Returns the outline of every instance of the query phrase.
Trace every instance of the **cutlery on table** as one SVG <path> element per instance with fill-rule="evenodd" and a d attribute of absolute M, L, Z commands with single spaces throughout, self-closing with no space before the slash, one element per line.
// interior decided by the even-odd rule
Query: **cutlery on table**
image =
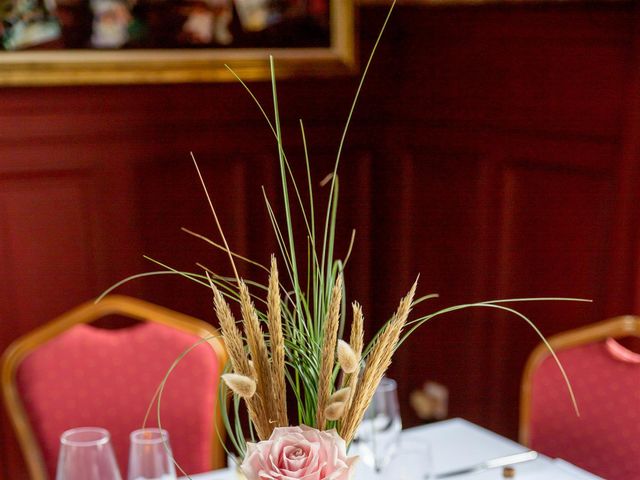
<path fill-rule="evenodd" d="M 534 451 L 528 451 L 521 453 L 515 454 L 496 458 L 465 468 L 438 474 L 435 475 L 434 479 L 442 479 L 467 474 L 484 470 L 507 466 L 534 460 L 538 457 L 538 453 Z"/>

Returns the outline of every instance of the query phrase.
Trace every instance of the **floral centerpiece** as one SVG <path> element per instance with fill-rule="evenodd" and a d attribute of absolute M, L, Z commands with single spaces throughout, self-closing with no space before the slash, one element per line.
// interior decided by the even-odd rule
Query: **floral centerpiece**
<path fill-rule="evenodd" d="M 233 277 L 222 276 L 205 267 L 203 273 L 182 272 L 158 262 L 165 270 L 138 275 L 131 278 L 170 271 L 211 288 L 215 312 L 230 361 L 223 374 L 219 402 L 225 427 L 243 473 L 248 480 L 349 480 L 354 472 L 355 457 L 347 457 L 347 450 L 385 372 L 391 363 L 394 352 L 415 329 L 438 315 L 471 307 L 486 307 L 508 311 L 527 321 L 549 348 L 565 379 L 577 412 L 577 407 L 570 384 L 555 354 L 540 332 L 529 319 L 505 304 L 515 301 L 550 300 L 584 300 L 564 298 L 531 298 L 480 302 L 449 307 L 409 321 L 412 307 L 435 295 L 416 298 L 417 279 L 400 301 L 395 312 L 366 346 L 364 340 L 364 314 L 361 306 L 355 301 L 347 313 L 343 280 L 344 261 L 333 257 L 338 191 L 338 166 L 351 118 L 371 61 L 394 6 L 393 2 L 362 75 L 340 142 L 333 172 L 325 182 L 330 184 L 323 229 L 317 229 L 313 185 L 303 123 L 300 127 L 305 150 L 306 182 L 309 205 L 304 204 L 302 194 L 284 150 L 279 117 L 274 61 L 270 59 L 274 113 L 273 121 L 245 83 L 236 76 L 260 109 L 275 137 L 278 150 L 285 223 L 280 225 L 265 194 L 265 202 L 278 244 L 288 287 L 281 278 L 276 255 L 272 256 L 269 268 L 233 252 L 229 245 L 195 159 L 194 163 L 222 240 L 221 244 L 189 231 L 227 253 L 234 273 Z M 298 262 L 291 202 L 297 203 L 303 218 L 307 243 L 306 264 Z M 269 275 L 266 283 L 241 279 L 235 261 L 246 261 L 267 271 Z M 160 398 L 168 376 L 188 350 L 173 365 L 158 390 L 158 420 L 160 424 Z M 236 320 L 229 302 L 239 305 L 241 321 Z M 244 405 L 249 419 L 245 426 L 239 419 Z M 259 297 L 256 292 L 263 292 L 267 298 Z M 287 404 L 292 397 L 295 405 Z"/>

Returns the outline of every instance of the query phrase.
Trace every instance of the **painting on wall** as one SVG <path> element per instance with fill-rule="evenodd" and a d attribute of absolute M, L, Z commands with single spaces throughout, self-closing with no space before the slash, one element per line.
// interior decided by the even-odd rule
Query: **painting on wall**
<path fill-rule="evenodd" d="M 210 81 L 230 79 L 223 64 L 228 63 L 251 79 L 265 78 L 268 74 L 267 61 L 270 53 L 283 62 L 279 71 L 284 75 L 327 75 L 354 70 L 354 43 L 353 6 L 350 0 L 0 0 L 0 35 L 2 40 L 0 56 L 0 85 L 19 85 L 101 83 Z"/>

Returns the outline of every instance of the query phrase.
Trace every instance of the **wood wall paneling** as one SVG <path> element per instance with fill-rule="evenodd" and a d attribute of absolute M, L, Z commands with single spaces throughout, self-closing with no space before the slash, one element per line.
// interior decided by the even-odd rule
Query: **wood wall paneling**
<path fill-rule="evenodd" d="M 413 122 L 430 122 L 452 128 L 463 128 L 468 132 L 481 129 L 495 131 L 543 132 L 566 135 L 619 136 L 623 119 L 625 91 L 620 89 L 626 78 L 630 59 L 629 42 L 635 28 L 628 3 L 612 6 L 576 4 L 548 6 L 504 6 L 431 10 L 401 9 L 402 21 L 395 24 L 400 47 L 393 52 L 400 69 L 395 78 L 401 79 L 402 87 L 390 91 L 398 119 Z"/>
<path fill-rule="evenodd" d="M 180 271 L 203 273 L 195 264 L 196 261 L 226 275 L 233 276 L 226 255 L 205 242 L 182 231 L 182 226 L 222 244 L 204 192 L 190 158 L 176 161 L 171 154 L 167 159 L 152 163 L 144 163 L 138 170 L 141 197 L 139 203 L 144 218 L 141 231 L 145 254 L 154 259 Z M 206 154 L 199 155 L 199 165 L 212 200 L 215 204 L 218 217 L 233 250 L 242 253 L 246 252 L 248 212 L 243 194 L 246 190 L 247 163 L 241 158 L 227 158 L 228 168 L 214 170 L 212 159 Z M 171 308 L 194 314 L 210 313 L 211 302 L 206 295 L 196 295 L 203 289 L 180 276 L 167 277 L 139 280 L 148 296 L 158 303 L 166 304 Z M 159 266 L 147 260 L 144 271 L 163 270 Z M 167 290 L 173 292 L 167 299 Z M 240 272 L 246 271 L 243 267 Z"/>
<path fill-rule="evenodd" d="M 386 231 L 398 231 L 402 238 L 401 242 L 390 236 L 388 249 L 399 243 L 402 249 L 400 256 L 405 264 L 400 270 L 408 272 L 408 285 L 420 273 L 420 293 L 439 293 L 441 298 L 428 301 L 414 310 L 417 317 L 446 307 L 479 299 L 482 294 L 474 290 L 479 283 L 476 279 L 484 270 L 477 267 L 485 246 L 479 242 L 481 227 L 479 221 L 484 215 L 476 207 L 480 193 L 480 157 L 474 152 L 457 151 L 452 148 L 444 151 L 424 146 L 405 155 L 400 177 L 404 179 L 400 191 L 394 196 L 397 187 L 390 183 L 384 200 L 395 207 Z M 404 380 L 401 385 L 403 399 L 407 398 L 411 391 L 428 379 L 446 384 L 451 392 L 451 409 L 454 416 L 463 411 L 468 418 L 480 419 L 484 407 L 481 393 L 483 386 L 477 372 L 463 368 L 470 362 L 482 357 L 480 351 L 486 338 L 483 325 L 478 319 L 478 312 L 468 310 L 438 317 L 424 324 L 408 341 L 405 349 L 398 351 L 394 373 Z M 477 391 L 478 395 L 471 403 L 468 397 L 468 391 Z M 390 263 L 389 278 L 394 278 L 394 263 Z M 404 412 L 407 419 L 412 418 L 408 409 Z"/>
<path fill-rule="evenodd" d="M 89 296 L 96 287 L 94 257 L 95 246 L 86 177 L 80 173 L 67 175 L 63 172 L 60 176 L 48 172 L 46 176 L 33 178 L 16 178 L 4 179 L 1 196 L 8 237 L 7 250 L 2 253 L 15 289 L 11 294 L 12 319 L 19 328 L 31 329 L 39 325 L 43 318 L 48 318 L 51 311 L 64 311 L 68 306 L 65 296 L 80 298 Z M 65 294 L 54 296 L 52 289 Z"/>
<path fill-rule="evenodd" d="M 5 279 L 2 298 L 2 344 L 6 345 L 16 336 L 40 325 L 54 314 L 58 314 L 75 305 L 77 299 L 90 298 L 97 287 L 96 278 L 97 266 L 96 255 L 99 250 L 89 192 L 90 173 L 86 171 L 56 171 L 43 174 L 20 174 L 0 176 L 0 210 L 2 214 L 3 240 L 0 255 L 2 259 L 2 274 Z M 6 424 L 4 439 L 10 444 L 3 446 L 3 454 L 8 460 L 7 478 L 26 478 L 19 466 L 21 458 Z"/>
<path fill-rule="evenodd" d="M 497 290 L 499 298 L 519 298 L 532 296 L 567 297 L 593 299 L 593 305 L 559 302 L 550 302 L 518 305 L 547 336 L 603 318 L 605 286 L 601 279 L 606 277 L 607 263 L 610 259 L 610 236 L 613 205 L 613 174 L 605 169 L 611 158 L 611 148 L 598 148 L 594 145 L 585 145 L 568 155 L 558 155 L 559 161 L 580 157 L 582 164 L 587 156 L 597 157 L 601 169 L 593 170 L 565 163 L 550 164 L 549 160 L 559 153 L 550 151 L 545 154 L 546 162 L 521 160 L 507 163 L 503 168 L 502 218 Z M 516 370 L 503 367 L 523 364 L 532 349 L 539 340 L 522 320 L 511 315 L 501 315 L 493 320 L 493 343 L 491 368 L 494 396 L 491 410 L 495 422 L 510 418 L 503 424 L 513 426 L 506 433 L 515 434 L 517 409 L 505 409 L 506 405 L 516 403 L 519 395 Z"/>
<path fill-rule="evenodd" d="M 613 236 L 613 259 L 608 275 L 607 313 L 614 312 L 622 305 L 626 306 L 633 304 L 629 311 L 640 312 L 640 297 L 637 290 L 637 286 L 640 279 L 640 250 L 638 242 L 640 235 L 639 225 L 640 213 L 636 207 L 640 199 L 640 192 L 637 187 L 640 177 L 640 165 L 638 161 L 640 154 L 640 132 L 638 128 L 640 124 L 640 93 L 637 86 L 640 82 L 640 13 L 640 4 L 635 3 L 635 8 L 630 16 L 633 20 L 634 30 L 629 55 L 632 59 L 629 63 L 627 79 L 623 87 L 627 97 L 622 134 L 622 146 L 621 159 L 618 165 L 618 182 L 616 190 L 616 209 Z M 629 280 L 630 276 L 628 272 L 636 270 L 634 282 Z"/>

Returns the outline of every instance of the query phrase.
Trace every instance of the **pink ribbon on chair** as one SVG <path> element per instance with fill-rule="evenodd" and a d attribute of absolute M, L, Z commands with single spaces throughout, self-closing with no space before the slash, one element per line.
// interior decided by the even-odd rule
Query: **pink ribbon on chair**
<path fill-rule="evenodd" d="M 632 351 L 628 349 L 622 345 L 612 338 L 608 338 L 605 343 L 605 346 L 608 352 L 616 359 L 627 363 L 640 364 L 640 354 Z"/>

